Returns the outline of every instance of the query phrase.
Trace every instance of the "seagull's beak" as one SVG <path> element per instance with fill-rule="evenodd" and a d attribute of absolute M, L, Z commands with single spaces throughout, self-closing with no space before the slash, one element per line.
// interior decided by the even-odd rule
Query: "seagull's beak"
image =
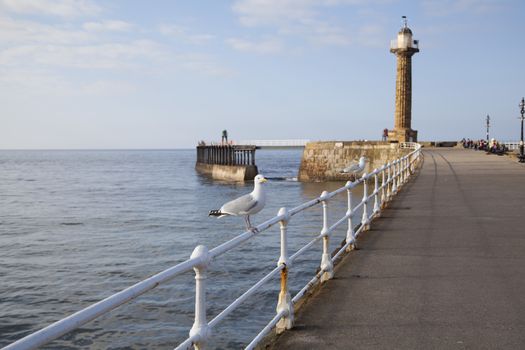
<path fill-rule="evenodd" d="M 268 181 L 266 178 L 262 178 L 260 181 L 260 183 L 264 183 Z"/>

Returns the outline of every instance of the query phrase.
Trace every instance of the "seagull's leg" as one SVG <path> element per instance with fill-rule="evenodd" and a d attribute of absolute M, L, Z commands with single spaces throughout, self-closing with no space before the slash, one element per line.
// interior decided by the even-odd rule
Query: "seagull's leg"
<path fill-rule="evenodd" d="M 254 233 L 258 233 L 259 232 L 258 229 L 252 226 L 250 220 L 249 215 L 246 216 L 246 221 L 248 226 L 248 230 L 249 230 Z"/>

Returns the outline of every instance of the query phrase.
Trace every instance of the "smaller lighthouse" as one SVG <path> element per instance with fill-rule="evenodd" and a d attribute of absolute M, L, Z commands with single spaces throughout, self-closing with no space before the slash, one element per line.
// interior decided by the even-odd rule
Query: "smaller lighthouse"
<path fill-rule="evenodd" d="M 417 40 L 413 40 L 412 35 L 412 31 L 408 28 L 406 16 L 403 16 L 404 25 L 400 30 L 396 39 L 392 40 L 391 45 L 390 52 L 396 55 L 397 59 L 396 94 L 395 103 L 395 116 L 394 129 L 388 131 L 388 140 L 402 142 L 417 142 L 417 131 L 411 128 L 412 75 L 412 56 L 419 51 Z"/>

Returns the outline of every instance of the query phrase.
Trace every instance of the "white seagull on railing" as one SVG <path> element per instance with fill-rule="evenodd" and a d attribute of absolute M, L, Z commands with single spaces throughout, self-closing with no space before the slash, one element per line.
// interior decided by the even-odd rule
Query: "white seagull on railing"
<path fill-rule="evenodd" d="M 262 184 L 268 181 L 264 176 L 259 174 L 254 179 L 254 188 L 252 192 L 226 203 L 218 210 L 212 210 L 209 212 L 209 216 L 215 216 L 219 218 L 226 216 L 244 216 L 247 229 L 253 232 L 257 232 L 257 229 L 252 226 L 250 222 L 250 216 L 255 214 L 262 210 L 265 205 L 266 197 L 264 189 Z"/>
<path fill-rule="evenodd" d="M 366 165 L 366 160 L 367 162 L 368 158 L 364 156 L 362 156 L 357 163 L 355 162 L 350 165 L 342 170 L 340 174 L 351 174 L 356 175 L 363 171 Z"/>

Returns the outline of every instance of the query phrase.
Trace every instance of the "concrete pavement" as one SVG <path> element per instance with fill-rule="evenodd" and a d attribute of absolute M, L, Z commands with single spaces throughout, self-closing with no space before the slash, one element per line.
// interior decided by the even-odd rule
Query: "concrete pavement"
<path fill-rule="evenodd" d="M 424 162 L 418 176 L 406 185 L 379 219 L 375 220 L 370 231 L 363 234 L 358 241 L 359 249 L 346 256 L 336 269 L 335 279 L 329 281 L 307 301 L 296 316 L 296 327 L 278 337 L 271 347 L 279 349 L 525 349 L 525 166 L 507 158 L 470 150 L 456 149 L 424 149 Z"/>

